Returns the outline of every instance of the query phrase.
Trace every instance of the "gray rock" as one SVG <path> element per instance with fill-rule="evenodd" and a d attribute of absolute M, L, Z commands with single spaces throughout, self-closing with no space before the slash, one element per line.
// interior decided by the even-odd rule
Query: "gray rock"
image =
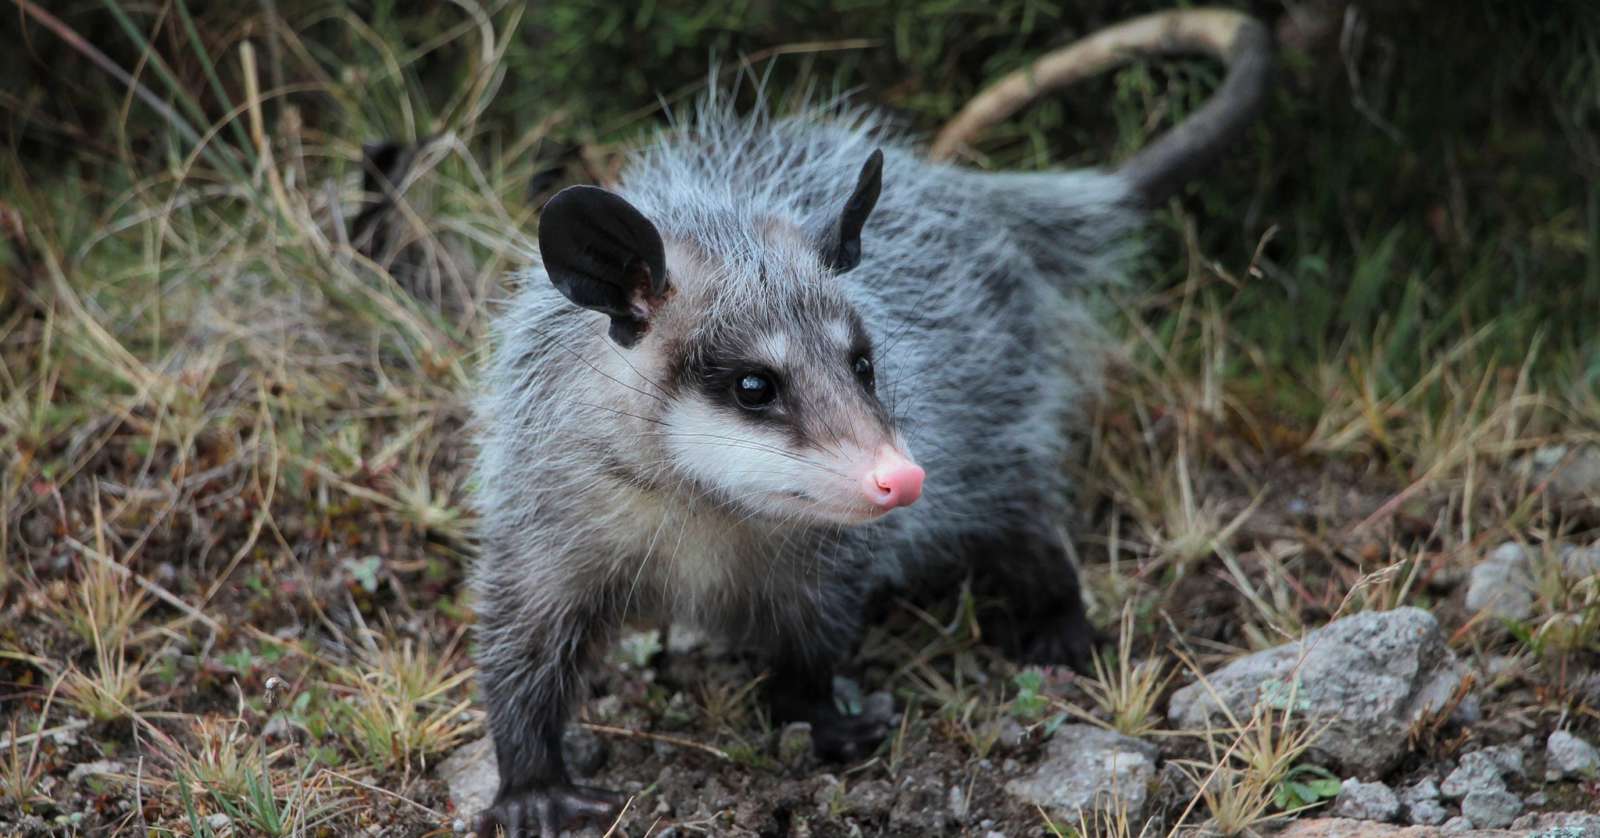
<path fill-rule="evenodd" d="M 845 794 L 845 808 L 850 814 L 865 817 L 877 817 L 888 813 L 894 802 L 896 795 L 894 787 L 885 780 L 868 780 L 863 782 L 851 784 Z"/>
<path fill-rule="evenodd" d="M 100 760 L 76 765 L 68 773 L 68 782 L 75 786 L 91 776 L 126 773 L 126 767 L 122 762 L 114 760 Z"/>
<path fill-rule="evenodd" d="M 1462 756 L 1456 769 L 1447 776 L 1440 787 L 1441 797 L 1450 800 L 1458 800 L 1475 791 L 1504 791 L 1506 787 L 1503 777 L 1504 769 L 1501 762 L 1485 751 L 1476 751 Z"/>
<path fill-rule="evenodd" d="M 1548 492 L 1555 501 L 1566 503 L 1580 501 L 1600 495 L 1600 447 L 1583 447 L 1574 451 L 1566 445 L 1557 444 L 1539 448 L 1527 458 L 1527 468 L 1534 483 L 1548 481 Z"/>
<path fill-rule="evenodd" d="M 968 801 L 960 785 L 952 785 L 947 796 L 947 804 L 952 818 L 959 822 L 965 820 L 968 813 Z"/>
<path fill-rule="evenodd" d="M 1399 796 L 1407 822 L 1414 825 L 1435 826 L 1447 820 L 1448 812 L 1440 803 L 1440 793 L 1437 783 L 1430 776 L 1401 791 Z"/>
<path fill-rule="evenodd" d="M 1159 754 L 1158 748 L 1147 742 L 1089 725 L 1075 724 L 1061 727 L 1048 743 L 1045 756 L 1028 775 L 1006 782 L 1005 791 L 1028 803 L 1042 807 L 1053 817 L 1075 823 L 1081 811 L 1088 808 L 1114 813 L 1119 806 L 1125 808 L 1129 822 L 1142 823 Z"/>
<path fill-rule="evenodd" d="M 1482 748 L 1479 752 L 1486 759 L 1499 769 L 1502 777 L 1515 777 L 1520 779 L 1525 777 L 1523 752 L 1521 748 L 1511 745 L 1502 745 Z"/>
<path fill-rule="evenodd" d="M 1000 722 L 997 737 L 997 743 L 1006 751 L 1016 750 L 1027 740 L 1028 732 L 1016 719 L 1009 715 L 1002 718 Z"/>
<path fill-rule="evenodd" d="M 1305 639 L 1243 657 L 1206 676 L 1212 688 L 1238 720 L 1248 719 L 1258 701 L 1281 707 L 1293 695 L 1296 715 L 1329 724 L 1315 749 L 1319 755 L 1352 774 L 1374 777 L 1395 766 L 1406 752 L 1408 733 L 1414 719 L 1445 706 L 1463 679 L 1465 670 L 1446 646 L 1433 615 L 1414 607 L 1384 612 L 1368 612 L 1347 617 L 1309 633 Z M 1196 682 L 1177 691 L 1169 702 L 1169 720 L 1177 729 L 1198 730 L 1229 724 L 1207 685 Z"/>
<path fill-rule="evenodd" d="M 1406 807 L 1406 819 L 1409 824 L 1421 826 L 1436 826 L 1446 821 L 1449 817 L 1449 812 L 1437 799 L 1418 801 Z"/>
<path fill-rule="evenodd" d="M 1442 825 L 1440 831 L 1444 833 L 1453 833 L 1468 832 L 1473 830 L 1475 826 L 1469 818 L 1462 816 L 1456 816 L 1451 818 Z"/>
<path fill-rule="evenodd" d="M 226 813 L 213 813 L 206 818 L 207 825 L 213 830 L 218 831 L 228 828 L 231 824 L 231 819 Z"/>
<path fill-rule="evenodd" d="M 492 804 L 499 783 L 492 740 L 486 736 L 459 748 L 436 766 L 436 775 L 447 784 L 456 811 L 471 818 Z"/>
<path fill-rule="evenodd" d="M 499 781 L 492 740 L 487 736 L 460 747 L 435 766 L 437 776 L 446 782 L 457 811 L 469 816 L 481 811 L 492 803 Z M 563 735 L 563 749 L 569 768 L 578 777 L 591 776 L 603 767 L 608 751 L 604 742 L 597 736 L 573 724 Z"/>
<path fill-rule="evenodd" d="M 1593 778 L 1600 774 L 1600 749 L 1566 731 L 1559 730 L 1552 733 L 1547 741 L 1546 752 L 1546 779 L 1552 781 L 1570 778 Z"/>
<path fill-rule="evenodd" d="M 1578 580 L 1600 574 L 1600 542 L 1586 547 L 1581 547 L 1564 543 L 1559 550 L 1563 573 L 1568 579 Z"/>
<path fill-rule="evenodd" d="M 1513 822 L 1512 828 L 1537 833 L 1540 838 L 1592 838 L 1600 835 L 1600 814 L 1581 812 L 1546 812 L 1523 815 Z"/>
<path fill-rule="evenodd" d="M 1502 544 L 1471 569 L 1465 605 L 1472 611 L 1485 611 L 1497 618 L 1518 621 L 1526 620 L 1534 610 L 1535 586 L 1527 551 L 1517 542 L 1507 542 Z"/>
<path fill-rule="evenodd" d="M 778 748 L 780 761 L 788 765 L 800 764 L 812 751 L 812 728 L 809 722 L 794 722 L 785 726 L 780 733 Z"/>
<path fill-rule="evenodd" d="M 1351 778 L 1344 781 L 1331 809 L 1331 814 L 1335 816 L 1370 821 L 1390 822 L 1396 819 L 1400 812 L 1401 804 L 1394 791 L 1388 786 L 1379 782 L 1364 782 Z"/>
<path fill-rule="evenodd" d="M 1523 809 L 1522 800 L 1514 794 L 1503 789 L 1480 790 L 1471 791 L 1462 799 L 1461 806 L 1462 815 L 1470 820 L 1475 826 L 1496 829 L 1510 826 Z"/>

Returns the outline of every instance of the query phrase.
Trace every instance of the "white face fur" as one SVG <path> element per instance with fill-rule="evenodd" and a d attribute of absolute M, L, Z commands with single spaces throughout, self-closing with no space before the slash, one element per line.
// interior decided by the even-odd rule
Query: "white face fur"
<path fill-rule="evenodd" d="M 733 509 L 774 519 L 848 525 L 865 524 L 915 500 L 921 489 L 922 473 L 911 461 L 886 409 L 877 398 L 871 347 L 860 324 L 844 302 L 830 293 L 807 294 L 779 305 L 782 317 L 743 316 L 699 334 L 695 349 L 679 365 L 677 392 L 660 415 L 666 452 L 677 470 Z"/>

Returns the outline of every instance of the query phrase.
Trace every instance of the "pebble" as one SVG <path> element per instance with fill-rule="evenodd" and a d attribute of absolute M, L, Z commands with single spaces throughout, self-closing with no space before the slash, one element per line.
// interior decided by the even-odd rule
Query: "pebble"
<path fill-rule="evenodd" d="M 1546 744 L 1546 779 L 1552 781 L 1570 778 L 1594 778 L 1600 775 L 1600 752 L 1591 744 L 1567 731 L 1558 730 L 1551 734 Z"/>
<path fill-rule="evenodd" d="M 1444 822 L 1449 816 L 1447 810 L 1439 803 L 1440 791 L 1434 778 L 1427 777 L 1400 792 L 1400 799 L 1406 814 L 1406 820 L 1413 825 L 1436 826 Z"/>
<path fill-rule="evenodd" d="M 1508 827 L 1522 811 L 1523 804 L 1520 798 L 1505 789 L 1473 790 L 1463 798 L 1461 804 L 1462 815 L 1470 819 L 1475 826 L 1497 829 Z"/>
<path fill-rule="evenodd" d="M 1390 787 L 1380 782 L 1365 782 L 1353 778 L 1344 780 L 1331 812 L 1336 816 L 1371 821 L 1389 822 L 1397 818 L 1400 811 L 1400 801 Z"/>
<path fill-rule="evenodd" d="M 1441 797 L 1450 800 L 1459 800 L 1474 791 L 1505 790 L 1501 762 L 1483 751 L 1477 751 L 1462 756 L 1456 769 L 1447 776 L 1440 787 Z"/>

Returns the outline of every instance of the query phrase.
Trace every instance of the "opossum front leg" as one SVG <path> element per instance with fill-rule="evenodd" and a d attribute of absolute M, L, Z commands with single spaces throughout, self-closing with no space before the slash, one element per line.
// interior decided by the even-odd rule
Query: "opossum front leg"
<path fill-rule="evenodd" d="M 997 602 L 979 613 L 985 632 L 1013 658 L 1025 663 L 1066 665 L 1080 672 L 1090 672 L 1094 652 L 1102 637 L 1087 619 L 1078 578 L 1061 537 L 1052 530 L 1016 530 L 969 545 L 978 597 Z"/>
<path fill-rule="evenodd" d="M 579 693 L 584 669 L 597 647 L 607 639 L 612 621 L 590 610 L 559 607 L 534 617 L 520 604 L 502 601 L 496 608 L 486 609 L 479 636 L 481 681 L 501 782 L 493 805 L 481 815 L 477 829 L 479 836 L 493 836 L 495 827 L 502 827 L 509 836 L 541 835 L 552 838 L 571 823 L 588 818 L 604 818 L 614 814 L 621 800 L 614 791 L 572 784 L 560 746 L 572 703 Z M 518 614 L 515 619 L 500 616 Z"/>
<path fill-rule="evenodd" d="M 804 720 L 810 724 L 814 752 L 822 760 L 837 762 L 853 761 L 871 754 L 888 734 L 891 719 L 867 713 L 852 715 L 841 710 L 835 701 L 833 683 L 836 666 L 851 649 L 859 632 L 859 622 L 845 626 L 836 626 L 821 634 L 813 632 L 785 640 L 776 651 L 768 695 L 773 720 L 779 724 Z"/>

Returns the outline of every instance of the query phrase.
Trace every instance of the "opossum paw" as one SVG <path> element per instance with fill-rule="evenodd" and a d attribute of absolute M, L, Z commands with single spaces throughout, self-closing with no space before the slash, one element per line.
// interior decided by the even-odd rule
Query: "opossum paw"
<path fill-rule="evenodd" d="M 879 714 L 845 715 L 831 710 L 811 719 L 813 751 L 819 759 L 832 762 L 852 762 L 863 758 L 873 753 L 888 734 L 891 720 Z"/>
<path fill-rule="evenodd" d="M 479 838 L 490 838 L 502 834 L 510 838 L 557 838 L 563 829 L 588 819 L 613 818 L 622 802 L 620 793 L 598 788 L 569 784 L 560 784 L 502 794 L 494 805 L 480 815 L 475 831 Z"/>
<path fill-rule="evenodd" d="M 1104 643 L 1104 636 L 1092 626 L 1080 608 L 1039 620 L 1025 630 L 1018 657 L 1022 663 L 1046 665 L 1064 665 L 1080 673 L 1092 673 L 1094 652 Z"/>

